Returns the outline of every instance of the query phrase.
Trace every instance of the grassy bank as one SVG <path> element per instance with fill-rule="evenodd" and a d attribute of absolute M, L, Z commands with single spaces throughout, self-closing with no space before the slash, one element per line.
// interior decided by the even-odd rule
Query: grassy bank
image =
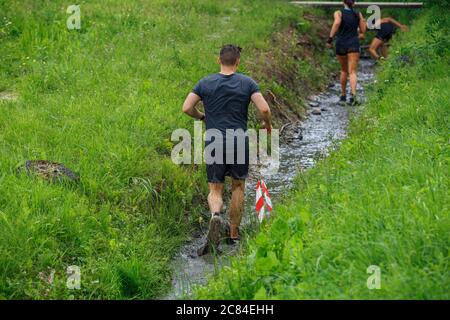
<path fill-rule="evenodd" d="M 450 80 L 448 76 L 450 51 L 449 23 L 445 10 L 433 9 L 416 21 L 408 34 L 397 35 L 393 41 L 392 56 L 380 67 L 377 82 L 370 90 L 369 102 L 363 113 L 351 122 L 350 136 L 337 151 L 310 171 L 299 175 L 291 198 L 283 204 L 275 204 L 276 215 L 249 244 L 245 254 L 236 259 L 205 287 L 197 289 L 198 298 L 251 299 L 347 299 L 351 298 L 376 299 L 382 298 L 405 299 L 448 299 L 450 283 L 449 252 L 450 239 L 449 176 Z M 381 273 L 381 288 L 372 290 L 367 288 L 368 266 L 378 266 Z"/>
<path fill-rule="evenodd" d="M 196 212 L 205 208 L 205 179 L 203 171 L 195 167 L 177 167 L 170 160 L 171 147 L 170 136 L 175 128 L 192 128 L 192 120 L 180 114 L 181 104 L 185 96 L 202 76 L 217 71 L 215 56 L 223 43 L 236 43 L 244 48 L 242 71 L 254 75 L 261 82 L 264 93 L 269 90 L 282 100 L 289 90 L 275 73 L 268 75 L 250 53 L 258 53 L 260 57 L 273 52 L 273 63 L 291 61 L 293 56 L 274 49 L 270 39 L 274 31 L 290 27 L 295 36 L 303 32 L 315 32 L 314 26 L 302 17 L 301 10 L 287 5 L 282 1 L 255 1 L 233 0 L 224 2 L 203 0 L 187 1 L 95 1 L 81 2 L 81 30 L 66 30 L 67 4 L 63 1 L 10 1 L 0 1 L 0 248 L 0 298 L 153 298 L 161 295 L 170 285 L 170 259 L 189 233 L 197 217 Z M 70 185 L 51 183 L 17 174 L 16 168 L 29 159 L 44 159 L 63 163 L 81 176 L 80 184 Z M 302 74 L 298 81 L 315 72 L 317 87 L 328 72 L 322 71 L 319 75 L 298 57 L 289 67 L 299 71 L 290 75 Z M 77 264 L 81 269 L 81 290 L 66 289 L 66 267 Z M 284 98 L 286 107 L 291 102 L 300 97 Z"/>

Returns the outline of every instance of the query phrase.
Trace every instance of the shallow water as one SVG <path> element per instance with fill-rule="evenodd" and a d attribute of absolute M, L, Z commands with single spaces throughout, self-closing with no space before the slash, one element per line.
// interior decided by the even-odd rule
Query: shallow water
<path fill-rule="evenodd" d="M 273 174 L 268 174 L 267 168 L 261 167 L 252 169 L 247 184 L 245 209 L 246 215 L 243 224 L 248 225 L 256 222 L 254 205 L 255 199 L 255 186 L 258 179 L 262 176 L 270 192 L 275 211 L 278 199 L 287 192 L 292 185 L 293 181 L 299 170 L 305 170 L 313 167 L 317 159 L 323 158 L 345 138 L 350 114 L 357 112 L 360 107 L 339 106 L 337 103 L 340 92 L 340 86 L 338 81 L 333 81 L 326 91 L 310 98 L 307 118 L 302 122 L 293 123 L 285 127 L 280 140 L 280 161 L 279 170 Z M 188 298 L 193 285 L 205 284 L 210 276 L 221 266 L 227 264 L 227 257 L 237 252 L 237 247 L 224 245 L 221 250 L 225 251 L 216 258 L 212 255 L 197 256 L 196 251 L 206 242 L 204 234 L 199 232 L 185 245 L 181 249 L 173 264 L 174 271 L 173 286 L 171 291 L 164 299 L 175 299 Z M 368 60 L 361 60 L 358 75 L 358 98 L 364 102 L 365 98 L 363 85 L 370 83 L 373 78 L 373 62 Z M 313 108 L 321 108 L 321 115 L 312 114 Z"/>

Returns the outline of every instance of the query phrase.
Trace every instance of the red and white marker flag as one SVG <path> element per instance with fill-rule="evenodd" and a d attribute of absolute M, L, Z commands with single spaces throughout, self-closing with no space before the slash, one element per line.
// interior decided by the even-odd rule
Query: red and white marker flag
<path fill-rule="evenodd" d="M 256 186 L 256 203 L 255 207 L 257 212 L 259 221 L 262 222 L 262 220 L 266 217 L 267 219 L 270 215 L 271 210 L 272 212 L 272 205 L 269 192 L 263 180 L 259 180 Z M 267 213 L 265 213 L 265 205 L 267 205 Z"/>

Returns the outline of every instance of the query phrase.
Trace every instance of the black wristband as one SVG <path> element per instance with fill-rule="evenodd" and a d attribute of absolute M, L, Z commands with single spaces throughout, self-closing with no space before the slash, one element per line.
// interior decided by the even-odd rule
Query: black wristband
<path fill-rule="evenodd" d="M 199 120 L 203 121 L 205 119 L 205 115 L 202 115 L 202 116 Z"/>
<path fill-rule="evenodd" d="M 329 37 L 327 41 L 328 44 L 331 44 L 333 42 L 333 38 L 331 37 Z"/>

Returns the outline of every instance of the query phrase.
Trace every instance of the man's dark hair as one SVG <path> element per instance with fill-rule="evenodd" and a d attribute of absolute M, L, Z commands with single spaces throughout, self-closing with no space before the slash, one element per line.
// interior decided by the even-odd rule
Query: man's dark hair
<path fill-rule="evenodd" d="M 227 44 L 222 47 L 220 51 L 220 60 L 222 64 L 227 66 L 231 66 L 235 65 L 237 61 L 240 57 L 240 53 L 242 49 L 239 47 L 231 44 Z"/>

